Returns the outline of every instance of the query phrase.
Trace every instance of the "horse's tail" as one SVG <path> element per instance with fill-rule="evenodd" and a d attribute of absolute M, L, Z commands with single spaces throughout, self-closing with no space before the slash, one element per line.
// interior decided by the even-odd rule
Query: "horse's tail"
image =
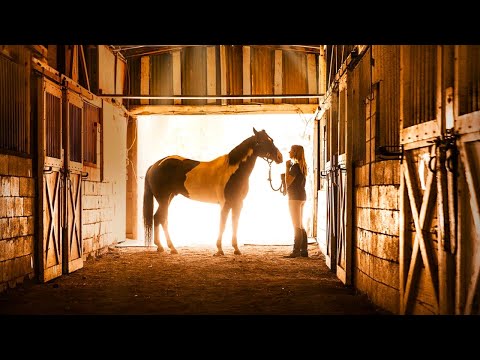
<path fill-rule="evenodd" d="M 145 246 L 151 246 L 152 229 L 153 223 L 153 209 L 154 205 L 153 198 L 153 194 L 151 190 L 149 185 L 148 176 L 145 176 L 144 185 L 143 211 L 143 217 L 145 237 Z"/>

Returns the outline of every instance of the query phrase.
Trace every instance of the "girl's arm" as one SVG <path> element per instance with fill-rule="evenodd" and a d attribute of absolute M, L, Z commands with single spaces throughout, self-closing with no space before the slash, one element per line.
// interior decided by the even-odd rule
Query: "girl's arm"
<path fill-rule="evenodd" d="M 286 163 L 285 179 L 287 188 L 289 187 L 294 180 L 295 178 L 295 174 L 292 175 L 290 170 L 291 168 L 291 160 L 288 160 Z"/>

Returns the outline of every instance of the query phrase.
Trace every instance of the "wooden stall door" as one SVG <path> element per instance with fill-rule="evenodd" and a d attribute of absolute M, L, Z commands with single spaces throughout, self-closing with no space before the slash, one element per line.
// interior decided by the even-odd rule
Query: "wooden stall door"
<path fill-rule="evenodd" d="M 401 166 L 399 198 L 400 218 L 400 261 L 400 314 L 439 314 L 441 293 L 446 291 L 447 283 L 439 280 L 442 266 L 441 236 L 445 216 L 438 200 L 443 192 L 442 187 L 442 174 L 446 164 L 439 155 L 438 140 L 444 126 L 442 121 L 440 88 L 440 76 L 436 46 L 402 46 L 401 51 L 401 59 L 400 116 L 401 120 L 400 135 L 400 143 L 404 148 L 404 155 Z"/>
<path fill-rule="evenodd" d="M 327 206 L 326 217 L 327 221 L 326 232 L 326 251 L 325 256 L 326 260 L 326 264 L 332 271 L 336 271 L 337 243 L 336 223 L 337 193 L 336 174 L 334 168 L 336 167 L 336 163 L 332 160 L 326 162 L 325 167 L 327 186 Z"/>
<path fill-rule="evenodd" d="M 65 171 L 67 175 L 66 179 L 65 194 L 66 204 L 63 249 L 64 258 L 63 262 L 64 266 L 63 273 L 70 273 L 83 267 L 82 220 L 82 180 L 83 158 L 83 100 L 76 94 L 67 90 L 66 95 L 64 124 L 66 129 L 64 136 L 64 148 L 68 149 L 65 160 Z"/>
<path fill-rule="evenodd" d="M 473 314 L 480 315 L 480 290 L 479 286 L 480 268 L 480 181 L 479 177 L 480 161 L 480 112 L 471 116 L 471 120 L 475 119 L 476 125 L 471 127 L 477 130 L 469 133 L 463 133 L 458 142 L 461 160 L 459 186 L 459 219 L 458 227 L 459 235 L 457 261 L 458 276 L 457 277 L 457 302 L 456 313 L 469 315 Z M 456 120 L 456 125 L 467 120 L 467 115 L 462 118 Z"/>
<path fill-rule="evenodd" d="M 461 246 L 457 260 L 458 277 L 457 292 L 457 314 L 476 315 L 480 315 L 480 290 L 479 286 L 480 268 L 480 181 L 479 177 L 480 161 L 480 112 L 474 115 L 476 126 L 476 131 L 468 134 L 463 134 L 459 141 L 459 150 L 462 164 L 460 177 L 461 181 L 459 196 L 459 226 Z"/>
<path fill-rule="evenodd" d="M 332 271 L 336 272 L 337 262 L 337 247 L 338 229 L 337 225 L 338 211 L 338 181 L 337 177 L 338 157 L 338 92 L 332 92 L 331 106 L 328 112 L 327 125 L 327 147 L 325 167 L 325 171 L 327 183 L 327 227 L 326 231 L 327 235 L 327 243 L 325 256 L 327 265 Z"/>
<path fill-rule="evenodd" d="M 328 111 L 325 111 L 321 117 L 320 121 L 316 121 L 318 156 L 318 166 L 317 207 L 317 226 L 316 235 L 319 246 L 319 251 L 325 255 L 327 252 L 327 207 L 327 196 L 326 175 L 327 173 L 325 167 L 326 162 L 327 140 L 327 129 L 326 125 L 328 116 L 327 115 Z"/>
<path fill-rule="evenodd" d="M 455 314 L 480 315 L 480 309 L 480 91 L 480 45 L 463 45 L 455 47 L 455 80 L 454 91 L 447 92 L 446 97 L 453 97 L 453 102 L 446 102 L 451 105 L 446 107 L 447 127 L 453 119 L 454 131 L 458 153 L 458 168 L 450 164 L 449 168 L 458 178 L 456 223 L 457 227 L 451 230 L 456 231 L 457 239 L 456 243 L 452 243 L 452 253 L 456 254 Z M 448 159 L 452 154 L 447 154 Z"/>
<path fill-rule="evenodd" d="M 337 246 L 336 269 L 337 277 L 345 284 L 350 285 L 352 276 L 351 271 L 351 251 L 352 233 L 351 229 L 352 213 L 352 203 L 351 201 L 352 187 L 351 177 L 347 170 L 350 166 L 352 170 L 349 147 L 351 146 L 351 126 L 347 112 L 348 101 L 347 96 L 347 72 L 341 78 L 339 84 L 338 113 L 338 164 L 335 171 L 337 186 L 337 212 L 338 216 L 335 216 L 337 232 Z"/>
<path fill-rule="evenodd" d="M 400 188 L 400 307 L 400 313 L 454 314 L 479 314 L 480 308 L 480 212 L 479 208 L 480 128 L 480 96 L 477 90 L 480 86 L 480 47 L 471 45 L 465 46 L 407 46 L 401 48 L 402 69 L 401 74 L 401 117 L 404 123 L 401 132 L 401 142 L 405 149 Z M 423 89 L 415 86 L 421 78 L 426 85 Z"/>
<path fill-rule="evenodd" d="M 42 216 L 40 230 L 43 235 L 37 256 L 39 263 L 39 280 L 45 282 L 62 275 L 62 208 L 64 183 L 63 168 L 64 153 L 62 147 L 62 92 L 59 86 L 45 79 L 40 79 L 41 87 L 39 94 L 39 138 L 40 168 L 44 170 L 40 181 L 42 190 L 41 200 Z"/>

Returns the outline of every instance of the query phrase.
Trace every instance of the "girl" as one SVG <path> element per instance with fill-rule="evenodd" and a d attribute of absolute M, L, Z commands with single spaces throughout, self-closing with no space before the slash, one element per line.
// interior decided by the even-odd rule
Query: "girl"
<path fill-rule="evenodd" d="M 293 251 L 285 258 L 308 257 L 308 240 L 306 232 L 303 225 L 303 210 L 306 199 L 306 193 L 305 189 L 307 169 L 304 153 L 304 148 L 300 145 L 292 145 L 289 153 L 290 159 L 286 163 L 285 181 L 288 197 L 289 209 L 294 230 L 294 242 Z"/>

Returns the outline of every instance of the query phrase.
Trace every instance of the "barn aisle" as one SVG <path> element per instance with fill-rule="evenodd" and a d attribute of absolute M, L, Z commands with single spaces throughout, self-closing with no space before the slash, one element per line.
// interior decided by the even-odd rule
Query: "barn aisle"
<path fill-rule="evenodd" d="M 82 269 L 43 284 L 28 281 L 0 295 L 0 315 L 7 315 L 317 315 L 389 315 L 373 305 L 365 296 L 355 293 L 354 289 L 343 285 L 327 267 L 324 260 L 315 243 L 309 245 L 309 258 L 286 259 L 282 256 L 290 252 L 290 246 L 245 245 L 240 248 L 244 255 L 234 256 L 229 243 L 224 243 L 225 256 L 216 258 L 214 246 L 190 247 L 178 247 L 179 254 L 157 253 L 153 247 L 131 246 L 110 247 L 106 253 L 99 257 L 88 259 Z"/>

